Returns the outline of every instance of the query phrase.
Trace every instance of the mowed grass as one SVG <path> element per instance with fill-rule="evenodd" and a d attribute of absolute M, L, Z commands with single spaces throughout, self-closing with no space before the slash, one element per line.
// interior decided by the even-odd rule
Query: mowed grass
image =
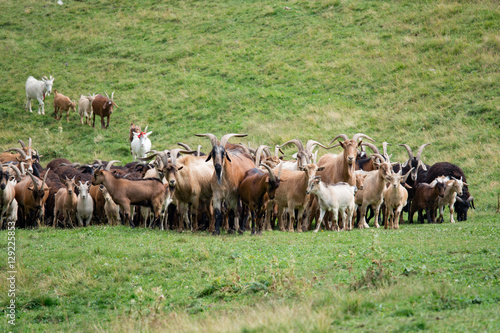
<path fill-rule="evenodd" d="M 371 229 L 348 232 L 293 233 L 267 232 L 261 237 L 246 235 L 213 237 L 203 233 L 197 234 L 117 227 L 95 226 L 83 229 L 63 230 L 17 230 L 17 311 L 16 328 L 20 331 L 214 331 L 336 331 L 341 329 L 398 332 L 418 330 L 449 331 L 497 331 L 500 327 L 498 315 L 500 296 L 498 239 L 500 232 L 495 215 L 482 214 L 472 222 L 432 225 L 403 225 L 400 230 Z M 7 286 L 3 283 L 0 287 L 1 307 L 8 305 Z M 2 242 L 1 261 L 6 263 L 6 245 Z M 6 269 L 1 269 L 0 278 L 7 279 Z"/>
<path fill-rule="evenodd" d="M 497 205 L 500 176 L 500 86 L 500 13 L 497 1 L 277 1 L 68 1 L 61 6 L 54 1 L 0 1 L 0 73 L 0 148 L 19 147 L 17 140 L 31 137 L 45 164 L 54 158 L 64 157 L 76 162 L 89 162 L 94 159 L 131 161 L 127 139 L 130 122 L 150 127 L 154 150 L 173 148 L 180 141 L 209 150 L 209 140 L 195 137 L 194 133 L 249 133 L 244 144 L 273 146 L 293 138 L 318 140 L 326 145 L 336 134 L 364 132 L 376 140 L 377 147 L 387 140 L 392 161 L 406 161 L 406 150 L 396 145 L 405 143 L 415 148 L 430 141 L 422 156 L 427 165 L 446 160 L 463 168 L 477 207 L 466 223 L 431 225 L 404 225 L 400 231 L 370 230 L 341 233 L 297 234 L 270 232 L 261 237 L 211 237 L 207 235 L 100 227 L 70 230 L 17 230 L 17 331 L 275 331 L 279 332 L 302 331 L 498 331 L 499 270 Z M 70 114 L 70 123 L 54 121 L 51 95 L 45 100 L 45 116 L 37 115 L 38 102 L 33 102 L 34 114 L 25 111 L 25 80 L 29 77 L 55 76 L 54 89 L 76 100 L 80 94 L 114 92 L 117 107 L 107 130 L 80 125 L 77 114 Z M 7 234 L 1 231 L 0 280 L 7 279 Z M 9 303 L 4 283 L 0 285 L 1 310 Z M 10 329 L 2 319 L 1 329 Z"/>

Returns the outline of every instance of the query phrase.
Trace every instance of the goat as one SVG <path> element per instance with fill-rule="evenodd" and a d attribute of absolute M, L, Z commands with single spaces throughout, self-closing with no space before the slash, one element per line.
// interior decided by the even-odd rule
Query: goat
<path fill-rule="evenodd" d="M 39 103 L 38 114 L 40 114 L 40 108 L 42 111 L 43 116 L 44 114 L 44 101 L 46 96 L 50 95 L 52 88 L 54 80 L 52 76 L 48 79 L 44 76 L 41 81 L 36 79 L 31 75 L 27 80 L 25 85 L 27 102 L 26 105 L 26 109 L 33 113 L 31 106 L 31 99 L 37 99 Z"/>
<path fill-rule="evenodd" d="M 452 180 L 445 176 L 444 180 L 445 184 L 445 189 L 443 197 L 438 197 L 438 205 L 437 203 L 439 213 L 439 217 L 437 222 L 442 223 L 444 220 L 444 206 L 448 204 L 450 215 L 450 223 L 455 223 L 453 215 L 454 211 L 454 207 L 456 200 L 457 196 L 463 195 L 463 187 L 467 185 L 467 183 L 463 182 L 462 178 L 458 179 L 452 177 Z"/>
<path fill-rule="evenodd" d="M 418 221 L 423 224 L 424 222 L 422 211 L 425 210 L 427 215 L 428 223 L 435 223 L 435 217 L 437 208 L 438 198 L 444 196 L 445 185 L 442 181 L 437 181 L 432 185 L 425 183 L 419 183 L 415 190 L 415 194 L 414 199 L 411 204 L 411 207 L 408 221 L 413 224 L 413 216 L 416 211 L 418 211 Z"/>
<path fill-rule="evenodd" d="M 27 165 L 28 171 L 34 173 L 33 164 L 35 160 L 34 156 L 38 159 L 38 155 L 31 147 L 31 138 L 29 138 L 29 144 L 27 147 L 22 140 L 18 140 L 21 144 L 22 148 L 10 148 L 0 154 L 0 163 L 14 162 L 19 164 L 23 163 Z M 12 153 L 9 151 L 14 151 L 17 153 Z"/>
<path fill-rule="evenodd" d="M 110 116 L 113 112 L 113 107 L 118 107 L 113 100 L 114 92 L 113 92 L 110 99 L 106 93 L 106 97 L 100 94 L 96 95 L 92 102 L 93 116 L 92 127 L 96 126 L 95 125 L 95 118 L 98 114 L 101 118 L 101 129 L 107 129 L 109 125 Z M 107 122 L 104 126 L 105 121 L 104 120 L 105 116 L 107 118 Z"/>
<path fill-rule="evenodd" d="M 157 179 L 151 179 L 130 180 L 122 178 L 115 178 L 109 171 L 103 170 L 97 170 L 94 174 L 92 185 L 99 185 L 104 184 L 114 202 L 119 205 L 124 214 L 126 220 L 129 220 L 130 227 L 135 227 L 131 213 L 130 205 L 135 205 L 151 207 L 154 213 L 155 223 L 159 218 L 165 195 L 165 189 L 161 181 Z"/>
<path fill-rule="evenodd" d="M 114 202 L 106 188 L 102 185 L 101 185 L 97 187 L 102 195 L 104 199 L 104 210 L 109 224 L 113 226 L 115 226 L 119 225 L 120 221 L 120 213 L 119 215 L 120 210 L 119 206 Z"/>
<path fill-rule="evenodd" d="M 39 227 L 40 227 L 44 217 L 44 206 L 49 194 L 49 188 L 46 184 L 46 179 L 50 169 L 47 170 L 42 181 L 37 177 L 33 176 L 31 172 L 27 171 L 28 176 L 23 177 L 15 186 L 15 198 L 18 204 L 20 213 L 21 225 L 24 225 L 29 217 L 33 214 Z"/>
<path fill-rule="evenodd" d="M 146 132 L 133 133 L 133 139 L 131 142 L 131 151 L 135 161 L 138 157 L 142 158 L 146 157 L 146 152 L 150 151 L 151 149 L 151 142 L 148 136 L 152 133 L 152 131 L 148 132 L 147 131 L 147 125 L 145 129 Z"/>
<path fill-rule="evenodd" d="M 248 135 L 244 134 L 227 134 L 221 137 L 220 142 L 218 142 L 217 137 L 209 132 L 205 134 L 194 134 L 199 137 L 206 137 L 211 141 L 212 149 L 206 160 L 208 162 L 211 158 L 213 163 L 215 172 L 213 173 L 211 185 L 213 196 L 213 205 L 215 217 L 215 229 L 214 234 L 220 234 L 220 227 L 223 219 L 222 212 L 222 201 L 225 200 L 229 210 L 234 210 L 234 224 L 233 228 L 239 232 L 244 231 L 239 229 L 238 193 L 237 192 L 238 187 L 245 175 L 246 171 L 254 167 L 253 158 L 239 148 L 229 145 L 228 140 L 232 137 L 244 137 Z"/>
<path fill-rule="evenodd" d="M 76 182 L 80 180 L 78 178 L 75 182 L 75 178 L 70 179 L 66 177 L 66 178 L 61 180 L 65 186 L 65 187 L 59 189 L 55 195 L 55 204 L 54 211 L 53 228 L 57 227 L 58 221 L 58 215 L 61 211 L 63 215 L 63 224 L 66 229 L 66 222 L 68 221 L 72 228 L 73 226 L 73 219 L 76 215 L 78 199 L 75 190 Z"/>
<path fill-rule="evenodd" d="M 322 182 L 320 176 L 316 176 L 314 179 L 310 180 L 306 193 L 316 195 L 317 200 L 320 208 L 320 216 L 316 223 L 316 227 L 314 232 L 318 232 L 321 226 L 324 217 L 327 211 L 333 212 L 333 221 L 336 225 L 338 222 L 338 217 L 339 211 L 342 216 L 342 225 L 339 230 L 352 230 L 352 218 L 355 206 L 354 197 L 356 190 L 356 186 L 352 186 L 346 183 L 339 183 L 332 185 L 327 185 Z"/>
<path fill-rule="evenodd" d="M 401 169 L 397 172 L 387 177 L 388 183 L 388 187 L 383 190 L 383 198 L 385 207 L 384 224 L 385 229 L 399 229 L 399 218 L 403 207 L 407 204 L 408 192 L 403 185 L 413 169 L 410 169 L 403 177 Z"/>
<path fill-rule="evenodd" d="M 465 174 L 461 168 L 451 163 L 447 162 L 439 162 L 434 164 L 429 168 L 424 181 L 427 183 L 431 183 L 435 179 L 440 176 L 444 176 L 453 177 L 457 179 L 461 179 L 465 184 L 463 185 L 462 194 L 457 196 L 456 197 L 454 208 L 457 213 L 457 221 L 463 221 L 467 220 L 467 212 L 470 207 L 475 208 L 474 203 L 474 199 L 469 192 L 466 178 Z"/>
<path fill-rule="evenodd" d="M 297 232 L 302 232 L 301 222 L 302 218 L 302 214 L 307 205 L 309 197 L 306 192 L 309 182 L 315 177 L 317 172 L 322 171 L 323 167 L 319 168 L 316 164 L 308 164 L 299 168 L 299 171 L 282 170 L 280 186 L 276 189 L 274 201 L 273 201 L 278 207 L 278 224 L 281 231 L 285 231 L 282 218 L 283 210 L 288 207 L 289 219 L 288 230 L 292 232 L 295 219 L 295 209 L 298 209 L 297 222 Z"/>
<path fill-rule="evenodd" d="M 82 126 L 84 123 L 83 118 L 85 118 L 85 124 L 91 125 L 91 118 L 93 113 L 92 108 L 92 103 L 96 94 L 92 95 L 89 94 L 88 96 L 81 95 L 78 104 L 78 111 Z"/>
<path fill-rule="evenodd" d="M 297 171 L 300 167 L 311 163 L 314 156 L 313 151 L 315 146 L 319 146 L 323 148 L 329 149 L 333 147 L 327 147 L 318 142 L 314 140 L 308 140 L 305 149 L 303 144 L 301 140 L 296 139 L 292 139 L 277 147 L 279 149 L 291 143 L 295 144 L 299 150 L 296 154 L 296 161 L 293 162 L 289 161 L 285 162 L 281 167 L 285 170 L 290 170 Z"/>
<path fill-rule="evenodd" d="M 69 114 L 72 109 L 75 113 L 76 111 L 76 102 L 71 100 L 70 98 L 64 95 L 57 92 L 57 89 L 54 90 L 54 116 L 56 120 L 60 120 L 62 117 L 63 110 L 67 112 L 66 118 L 67 116 L 67 122 L 69 122 Z M 60 116 L 58 116 L 58 113 L 60 113 Z"/>
<path fill-rule="evenodd" d="M 8 171 L 3 169 L 4 166 L 0 163 L 0 229 L 3 229 L 4 220 L 5 221 L 9 219 L 9 214 L 11 213 L 13 201 L 15 200 L 15 185 L 10 180 L 11 176 Z M 21 177 L 20 172 L 14 165 L 8 165 L 12 170 L 16 171 L 18 181 Z M 14 204 L 17 205 L 17 202 Z"/>
<path fill-rule="evenodd" d="M 392 173 L 392 165 L 388 162 L 374 162 L 375 167 L 379 169 L 377 170 L 368 172 L 366 177 L 364 180 L 364 188 L 356 193 L 355 198 L 355 202 L 359 209 L 360 214 L 359 218 L 358 229 L 369 228 L 365 218 L 368 206 L 371 206 L 375 214 L 375 227 L 379 228 L 378 218 L 381 205 L 383 201 L 383 191 L 385 187 L 385 183 L 389 180 L 389 177 Z M 379 154 L 373 154 L 372 158 L 378 158 L 383 161 L 385 159 Z"/>
<path fill-rule="evenodd" d="M 264 164 L 260 165 L 268 170 L 265 172 L 257 168 L 254 168 L 246 171 L 244 178 L 238 186 L 238 194 L 243 203 L 249 208 L 252 219 L 252 235 L 262 233 L 263 223 L 263 216 L 266 210 L 267 202 L 270 200 L 274 199 L 276 189 L 280 186 L 280 172 L 277 177 L 273 173 L 272 169 L 268 166 Z M 257 231 L 255 227 L 256 219 L 258 222 Z"/>
<path fill-rule="evenodd" d="M 129 137 L 128 141 L 130 145 L 131 144 L 134 138 L 134 133 L 138 133 L 137 134 L 141 133 L 141 127 L 138 125 L 134 125 L 133 122 L 131 122 L 129 130 Z M 133 154 L 132 150 L 132 146 L 131 145 L 130 150 L 131 154 Z"/>
<path fill-rule="evenodd" d="M 80 180 L 78 188 L 79 192 L 77 199 L 77 203 L 76 208 L 78 222 L 79 226 L 88 226 L 90 223 L 93 215 L 94 203 L 92 198 L 89 194 L 89 189 L 88 180 L 83 184 Z"/>

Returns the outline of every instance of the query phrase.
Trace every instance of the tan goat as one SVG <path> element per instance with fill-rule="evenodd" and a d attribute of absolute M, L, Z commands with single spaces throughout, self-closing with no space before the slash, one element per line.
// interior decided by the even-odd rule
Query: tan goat
<path fill-rule="evenodd" d="M 62 118 L 62 114 L 65 110 L 67 113 L 67 122 L 69 122 L 69 116 L 70 110 L 72 110 L 76 112 L 76 102 L 71 100 L 70 98 L 62 94 L 58 93 L 56 89 L 54 91 L 54 115 L 56 120 L 60 120 Z M 60 112 L 60 116 L 58 115 Z"/>

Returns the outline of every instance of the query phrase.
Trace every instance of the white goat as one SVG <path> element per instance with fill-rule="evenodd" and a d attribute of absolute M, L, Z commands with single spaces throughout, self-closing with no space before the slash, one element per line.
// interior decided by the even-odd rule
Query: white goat
<path fill-rule="evenodd" d="M 148 132 L 133 133 L 134 138 L 131 143 L 131 148 L 132 154 L 134 157 L 134 161 L 138 158 L 145 158 L 146 156 L 146 152 L 150 151 L 151 149 L 151 142 L 149 138 L 147 137 L 153 132 L 152 131 Z M 146 125 L 145 131 L 147 131 L 147 127 Z"/>
<path fill-rule="evenodd" d="M 93 210 L 94 203 L 92 198 L 89 193 L 89 186 L 87 180 L 84 184 L 80 181 L 78 186 L 79 192 L 77 203 L 77 217 L 79 226 L 85 226 L 85 227 L 89 225 L 92 218 Z"/>
<path fill-rule="evenodd" d="M 452 179 L 445 177 L 444 180 L 445 186 L 444 197 L 438 197 L 437 202 L 438 200 L 438 205 L 439 217 L 436 222 L 442 223 L 444 220 L 444 206 L 448 205 L 450 213 L 450 223 L 456 223 L 453 216 L 454 212 L 454 206 L 456 199 L 457 195 L 460 196 L 462 195 L 463 184 L 468 185 L 468 184 L 463 182 L 462 177 L 459 179 L 452 177 Z"/>
<path fill-rule="evenodd" d="M 26 109 L 32 112 L 31 103 L 31 99 L 37 99 L 39 103 L 38 114 L 40 114 L 40 107 L 43 115 L 44 113 L 44 101 L 45 97 L 51 93 L 54 79 L 51 75 L 49 80 L 44 76 L 42 80 L 38 80 L 31 76 L 26 80 L 26 99 L 27 97 Z"/>
<path fill-rule="evenodd" d="M 82 126 L 84 124 L 83 119 L 85 116 L 85 123 L 89 125 L 91 125 L 91 117 L 93 112 L 92 109 L 92 102 L 96 94 L 92 95 L 89 94 L 88 96 L 81 95 L 79 100 L 78 107 L 78 112 L 80 116 Z"/>
<path fill-rule="evenodd" d="M 343 182 L 332 185 L 327 185 L 320 180 L 321 176 L 316 176 L 311 182 L 310 180 L 306 193 L 316 195 L 320 209 L 320 215 L 315 228 L 314 232 L 318 232 L 326 212 L 330 211 L 333 212 L 333 221 L 336 225 L 338 222 L 338 214 L 340 213 L 342 217 L 342 227 L 338 230 L 353 230 L 352 218 L 355 206 L 354 197 L 356 191 L 356 187 Z M 345 224 L 347 221 L 347 227 Z"/>

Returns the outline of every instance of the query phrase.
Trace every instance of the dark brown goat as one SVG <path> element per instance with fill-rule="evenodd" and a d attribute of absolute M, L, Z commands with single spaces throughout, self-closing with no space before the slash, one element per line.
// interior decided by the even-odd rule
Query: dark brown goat
<path fill-rule="evenodd" d="M 445 184 L 441 182 L 437 182 L 432 187 L 430 184 L 424 183 L 419 183 L 415 190 L 415 194 L 414 199 L 411 204 L 411 207 L 408 221 L 413 224 L 413 216 L 416 211 L 418 211 L 418 221 L 423 224 L 424 222 L 422 211 L 425 210 L 427 215 L 428 223 L 435 223 L 436 219 L 436 211 L 438 207 L 438 197 L 444 197 Z"/>
<path fill-rule="evenodd" d="M 268 173 L 256 168 L 250 169 L 245 173 L 245 177 L 241 182 L 238 188 L 238 194 L 243 203 L 249 208 L 252 219 L 252 235 L 257 233 L 261 235 L 263 226 L 263 216 L 266 210 L 267 203 L 270 199 L 274 199 L 275 193 L 280 183 L 280 176 L 275 176 L 269 166 L 262 164 L 260 165 L 267 169 Z M 256 218 L 258 222 L 258 230 L 256 231 L 255 225 Z"/>
<path fill-rule="evenodd" d="M 114 91 L 110 98 L 106 93 L 106 97 L 102 95 L 98 94 L 94 99 L 92 103 L 93 115 L 92 128 L 95 124 L 95 118 L 98 114 L 101 118 L 101 129 L 108 129 L 110 116 L 113 112 L 113 108 L 114 106 L 118 107 L 113 100 Z M 104 126 L 104 120 L 105 116 L 107 118 L 107 122 Z"/>

